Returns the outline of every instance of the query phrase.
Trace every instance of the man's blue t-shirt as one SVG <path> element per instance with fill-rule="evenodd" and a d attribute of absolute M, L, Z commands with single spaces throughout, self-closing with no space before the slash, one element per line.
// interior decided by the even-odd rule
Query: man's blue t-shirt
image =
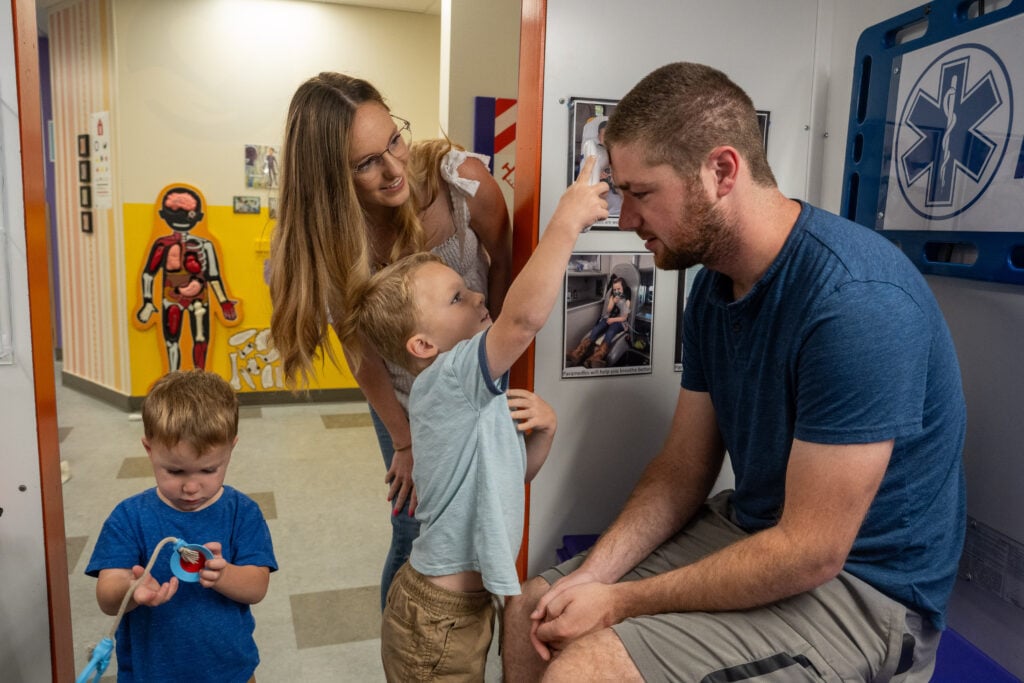
<path fill-rule="evenodd" d="M 170 601 L 154 608 L 139 606 L 125 614 L 116 632 L 118 682 L 218 680 L 230 683 L 244 683 L 251 678 L 260 660 L 253 635 L 255 625 L 250 607 L 194 583 L 180 581 L 177 591 Z M 277 568 L 269 530 L 257 503 L 228 485 L 214 504 L 195 512 L 181 512 L 159 499 L 155 487 L 120 502 L 105 522 L 85 573 L 96 578 L 102 569 L 145 567 L 157 546 L 165 537 L 175 537 L 191 544 L 222 543 L 222 555 L 230 564 L 264 566 L 275 572 Z M 152 568 L 151 575 L 162 584 L 171 578 L 170 560 L 174 543 L 165 544 Z"/>
<path fill-rule="evenodd" d="M 751 532 L 775 525 L 783 509 L 786 469 L 793 439 L 825 444 L 869 443 L 895 439 L 889 467 L 849 554 L 845 569 L 894 599 L 927 615 L 935 626 L 942 629 L 947 601 L 955 580 L 965 529 L 965 484 L 961 458 L 967 421 L 959 367 L 950 333 L 934 297 L 923 277 L 894 245 L 871 230 L 805 204 L 780 254 L 745 297 L 733 302 L 730 279 L 707 268 L 698 273 L 684 314 L 682 387 L 709 393 L 735 474 L 736 488 L 733 500 L 739 525 Z"/>

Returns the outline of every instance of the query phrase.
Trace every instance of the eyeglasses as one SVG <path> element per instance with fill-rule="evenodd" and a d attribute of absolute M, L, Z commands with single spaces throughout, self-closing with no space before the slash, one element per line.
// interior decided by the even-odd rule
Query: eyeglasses
<path fill-rule="evenodd" d="M 391 115 L 394 120 L 402 125 L 390 140 L 386 149 L 380 153 L 369 156 L 365 158 L 352 168 L 355 175 L 365 175 L 377 172 L 383 167 L 385 153 L 390 154 L 396 158 L 404 154 L 408 151 L 411 140 L 411 127 L 410 122 L 397 116 Z"/>

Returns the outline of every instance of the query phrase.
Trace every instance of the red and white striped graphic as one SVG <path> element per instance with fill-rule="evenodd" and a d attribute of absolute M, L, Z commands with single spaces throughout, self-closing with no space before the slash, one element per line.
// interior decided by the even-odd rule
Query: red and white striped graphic
<path fill-rule="evenodd" d="M 494 175 L 504 187 L 514 188 L 514 177 L 515 163 L 517 103 L 516 99 L 496 98 L 495 104 L 494 163 Z"/>

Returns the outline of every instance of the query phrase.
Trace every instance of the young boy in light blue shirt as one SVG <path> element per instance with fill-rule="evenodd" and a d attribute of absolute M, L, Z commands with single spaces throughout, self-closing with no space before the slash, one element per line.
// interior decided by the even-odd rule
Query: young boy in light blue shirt
<path fill-rule="evenodd" d="M 593 160 L 588 159 L 580 178 L 564 194 L 533 255 L 508 290 L 500 316 L 492 323 L 482 294 L 468 289 L 460 275 L 429 254 L 410 255 L 375 274 L 360 292 L 339 330 L 348 356 L 359 358 L 361 349 L 372 347 L 385 359 L 406 366 L 416 377 L 410 393 L 409 412 L 414 458 L 413 478 L 419 503 L 415 514 L 422 527 L 407 564 L 399 570 L 388 594 L 382 622 L 382 659 L 388 681 L 482 680 L 493 629 L 494 609 L 492 596 L 519 595 L 520 589 L 515 563 L 524 530 L 524 483 L 532 479 L 548 456 L 557 422 L 551 406 L 529 391 L 507 388 L 508 370 L 530 344 L 553 310 L 576 238 L 583 229 L 607 216 L 606 185 L 586 183 Z"/>

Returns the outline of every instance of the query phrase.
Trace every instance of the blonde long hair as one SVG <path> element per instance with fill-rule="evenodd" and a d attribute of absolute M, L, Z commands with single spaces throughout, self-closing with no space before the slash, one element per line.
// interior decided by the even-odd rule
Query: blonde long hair
<path fill-rule="evenodd" d="M 308 386 L 317 357 L 339 364 L 328 341 L 333 319 L 340 319 L 351 304 L 351 298 L 371 275 L 371 257 L 367 217 L 359 202 L 348 157 L 351 130 L 357 106 L 371 101 L 387 107 L 380 93 L 369 81 L 326 71 L 304 82 L 293 96 L 288 113 L 282 154 L 278 218 L 271 245 L 270 290 L 272 304 L 271 337 L 281 359 L 288 386 Z M 426 237 L 418 214 L 436 198 L 440 188 L 437 169 L 441 157 L 452 147 L 446 139 L 415 144 L 407 166 L 412 198 L 395 211 L 393 219 L 397 236 L 387 260 L 391 261 L 425 249 Z"/>

